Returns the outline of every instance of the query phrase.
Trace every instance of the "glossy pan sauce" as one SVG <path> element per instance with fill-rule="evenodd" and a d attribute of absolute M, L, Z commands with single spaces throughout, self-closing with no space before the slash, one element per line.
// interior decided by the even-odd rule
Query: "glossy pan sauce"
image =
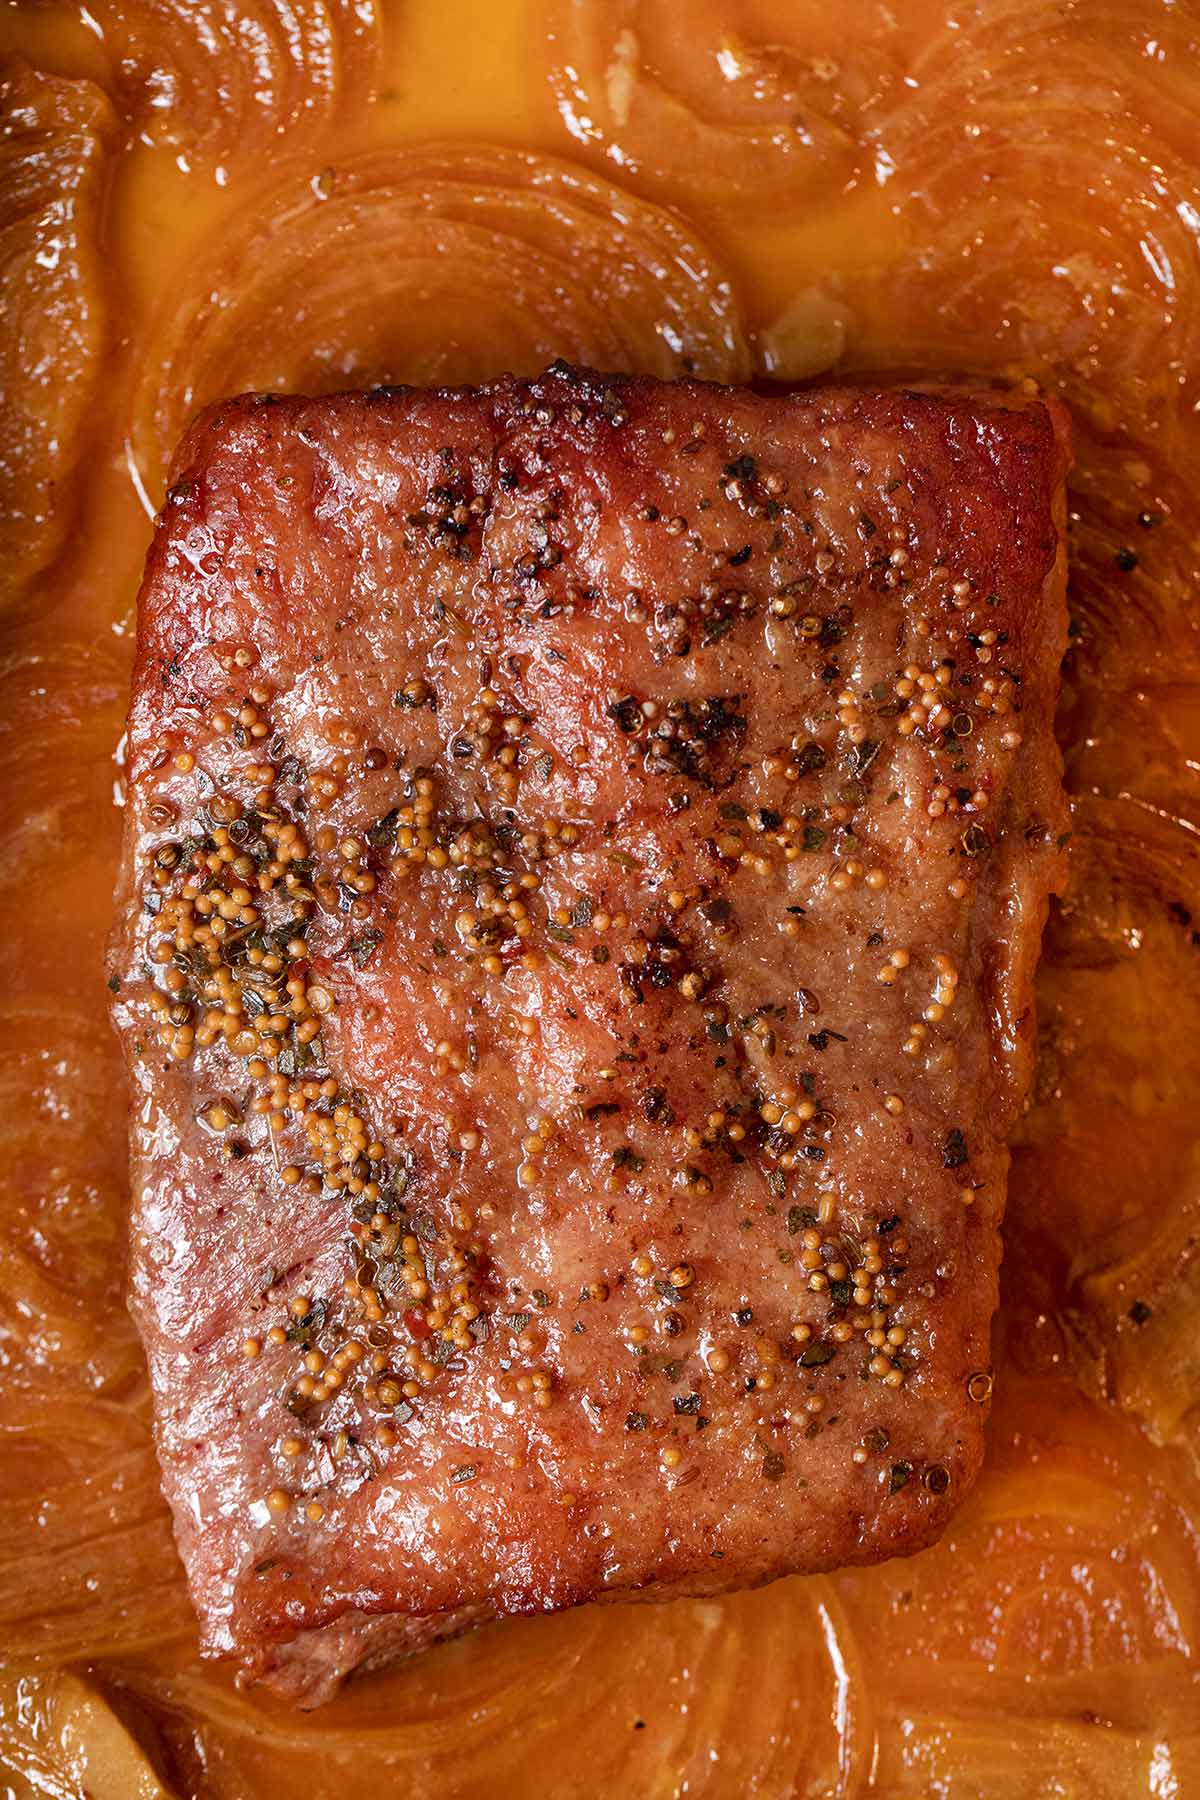
<path fill-rule="evenodd" d="M 124 1796 L 527 1795 L 1187 1796 L 1200 1791 L 1200 1408 L 1200 1158 L 1194 1125 L 1200 1070 L 1200 554 L 1200 8 L 1191 0 L 978 0 L 971 4 L 669 0 L 394 0 L 91 0 L 86 9 L 24 2 L 1 9 L 3 135 L 0 145 L 0 1471 L 0 1795 Z M 908 374 L 998 373 L 1063 395 L 1076 416 L 1071 644 L 1060 724 L 1074 809 L 1071 888 L 1051 920 L 1041 978 L 1040 1076 L 1012 1173 L 989 1464 L 942 1545 L 916 1559 L 712 1602 L 590 1611 L 496 1628 L 354 1685 L 322 1713 L 299 1717 L 202 1664 L 154 1468 L 142 1357 L 122 1302 L 126 1119 L 100 964 L 110 920 L 133 597 L 170 446 L 203 400 L 250 386 L 320 392 L 386 378 L 424 382 L 533 371 L 554 355 L 653 374 L 802 378 L 836 367 Z"/>

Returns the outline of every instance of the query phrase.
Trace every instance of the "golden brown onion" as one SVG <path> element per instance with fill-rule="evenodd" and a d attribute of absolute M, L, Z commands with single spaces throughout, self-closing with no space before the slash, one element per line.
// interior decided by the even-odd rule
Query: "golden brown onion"
<path fill-rule="evenodd" d="M 138 448 L 154 476 L 185 424 L 202 403 L 247 388 L 320 392 L 386 381 L 437 383 L 481 379 L 505 370 L 532 373 L 558 355 L 612 369 L 668 376 L 688 371 L 730 381 L 744 376 L 749 362 L 731 286 L 708 253 L 672 216 L 566 163 L 502 148 L 447 146 L 391 152 L 348 162 L 311 181 L 291 182 L 221 229 L 220 244 L 205 248 L 184 298 L 163 323 L 142 405 Z"/>
<path fill-rule="evenodd" d="M 106 1389 L 135 1372 L 140 1361 L 123 1302 L 124 1238 L 122 1207 L 127 1185 L 124 1127 L 113 1097 L 121 1093 L 121 1071 L 102 1018 L 62 1007 L 9 1001 L 0 1008 L 0 1323 L 5 1329 L 3 1360 L 11 1376 L 19 1367 L 24 1380 L 37 1370 L 51 1371 L 59 1383 Z"/>
<path fill-rule="evenodd" d="M 82 841 L 95 852 L 115 850 L 119 821 L 102 810 L 111 806 L 116 769 L 111 759 L 123 727 L 128 688 L 128 657 L 111 631 L 91 642 L 70 636 L 60 627 L 44 647 L 9 648 L 0 657 L 0 834 L 7 851 L 0 863 L 0 895 L 10 885 L 39 877 L 43 903 L 48 899 L 47 865 L 69 862 L 68 880 L 79 874 L 80 857 L 70 851 Z M 108 930 L 108 918 L 91 907 L 98 941 Z"/>
<path fill-rule="evenodd" d="M 865 1784 L 874 1729 L 858 1654 L 840 1603 L 827 1582 L 788 1582 L 723 1601 L 590 1608 L 573 1614 L 500 1626 L 443 1647 L 412 1664 L 352 1684 L 330 1706 L 308 1717 L 256 1696 L 236 1697 L 226 1677 L 186 1667 L 140 1687 L 144 1696 L 191 1720 L 191 1750 L 209 1770 L 213 1800 L 302 1786 L 309 1800 L 339 1800 L 348 1778 L 417 1800 L 441 1800 L 478 1793 L 579 1795 L 860 1794 Z"/>
<path fill-rule="evenodd" d="M 89 10 L 100 26 L 113 69 L 113 79 L 128 112 L 146 140 L 218 162 L 239 160 L 287 134 L 290 148 L 303 131 L 329 123 L 346 104 L 367 97 L 377 66 L 382 20 L 373 0 L 110 0 L 94 0 Z"/>
<path fill-rule="evenodd" d="M 893 1800 L 928 1800 L 928 1796 L 979 1796 L 991 1800 L 1041 1800 L 1043 1796 L 1087 1796 L 1087 1800 L 1123 1800 L 1192 1795 L 1200 1781 L 1200 1733 L 1182 1720 L 1164 1738 L 1150 1715 L 1143 1730 L 1116 1727 L 1089 1705 L 1077 1714 L 1013 1717 L 986 1706 L 952 1714 L 937 1699 L 942 1691 L 934 1679 L 924 1701 L 907 1709 L 896 1733 L 886 1740 L 880 1763 L 880 1791 Z M 1050 1784 L 1034 1785 L 1042 1771 Z"/>
<path fill-rule="evenodd" d="M 28 605 L 31 583 L 53 562 L 64 542 L 70 518 L 72 479 L 84 447 L 106 333 L 106 293 L 98 247 L 107 150 L 116 124 L 104 94 L 90 82 L 57 79 L 12 60 L 0 66 L 0 312 L 5 327 L 0 335 L 0 616 Z"/>
<path fill-rule="evenodd" d="M 1186 414 L 1200 361 L 1200 167 L 1194 150 L 1200 102 L 1200 37 L 1191 8 L 1162 8 L 1151 30 L 1141 0 L 1104 0 L 1081 8 L 1007 0 L 931 35 L 901 99 L 871 121 L 877 169 L 907 222 L 913 247 L 908 267 L 889 267 L 885 284 L 871 297 L 864 356 L 901 361 L 917 347 L 921 360 L 970 368 L 1015 366 L 1052 382 L 1100 432 L 1139 426 L 1158 433 Z"/>
<path fill-rule="evenodd" d="M 1014 1163 L 1007 1233 L 1014 1254 L 1038 1265 L 1048 1290 L 1057 1290 L 1066 1332 L 1093 1365 L 1091 1388 L 1137 1413 L 1160 1441 L 1195 1435 L 1200 1356 L 1194 1323 L 1200 1300 L 1200 1178 L 1195 1149 L 1195 1097 L 1200 1088 L 1200 1001 L 1195 976 L 1200 899 L 1200 853 L 1196 841 L 1196 793 L 1181 801 L 1177 773 L 1170 791 L 1171 745 L 1182 725 L 1200 726 L 1200 702 L 1193 696 L 1130 696 L 1106 709 L 1106 736 L 1096 735 L 1076 760 L 1076 777 L 1084 791 L 1076 801 L 1072 885 L 1052 922 L 1040 979 L 1040 1052 L 1037 1102 L 1025 1123 Z"/>
<path fill-rule="evenodd" d="M 1075 621 L 1069 664 L 1068 700 L 1072 707 L 1146 683 L 1177 685 L 1181 676 L 1190 679 L 1195 655 L 1195 628 L 1189 607 L 1179 605 L 1179 596 L 1190 591 L 1198 575 L 1189 463 L 1200 451 L 1200 434 L 1192 423 L 1177 416 L 1169 419 L 1170 434 L 1188 457 L 1166 457 L 1155 443 L 1132 442 L 1124 431 L 1098 435 L 1078 414 L 1075 423 L 1076 463 L 1072 478 L 1072 610 Z M 1086 734 L 1071 717 L 1063 736 L 1081 741 Z"/>
<path fill-rule="evenodd" d="M 195 1629 L 158 1479 L 149 1426 L 148 1394 L 137 1387 L 124 1402 L 72 1394 L 49 1385 L 45 1392 L 5 1393 L 0 1411 L 4 1450 L 0 1488 L 0 1637 L 7 1666 L 19 1669 L 37 1662 L 60 1663 L 94 1656 L 119 1646 L 125 1655 L 184 1638 L 194 1642 Z"/>
<path fill-rule="evenodd" d="M 561 121 L 577 143 L 612 166 L 704 207 L 762 212 L 839 190 L 858 175 L 870 154 L 863 128 L 872 110 L 894 86 L 901 71 L 892 46 L 895 30 L 883 8 L 856 0 L 829 7 L 799 6 L 792 0 L 688 0 L 685 25 L 677 0 L 544 0 L 538 12 L 534 62 L 540 73 L 542 44 L 550 48 L 550 83 Z"/>
<path fill-rule="evenodd" d="M 105 1388 L 137 1367 L 137 1354 L 121 1293 L 127 1160 L 120 1108 L 121 1078 L 110 1032 L 91 999 L 103 993 L 100 963 L 111 912 L 92 893 L 95 866 L 114 850 L 119 820 L 111 804 L 115 768 L 110 760 L 120 732 L 125 700 L 124 658 L 111 634 L 89 645 L 62 635 L 52 651 L 10 650 L 0 664 L 0 904 L 37 916 L 36 946 L 16 955 L 8 937 L 0 942 L 0 1321 L 6 1327 L 2 1355 L 9 1375 L 49 1368 L 58 1381 Z M 80 971 L 70 1004 L 46 997 L 45 984 L 64 958 Z"/>
<path fill-rule="evenodd" d="M 1192 1675 L 1200 1625 L 1195 1576 L 1195 1483 L 1183 1454 L 1152 1449 L 1135 1427 L 1081 1398 L 1064 1382 L 1031 1385 L 1007 1371 L 1000 1378 L 988 1466 L 942 1543 L 915 1560 L 838 1576 L 836 1585 L 869 1653 L 882 1715 L 877 1791 L 892 1796 L 980 1794 L 994 1800 L 1024 1800 L 1033 1793 L 1085 1793 L 1103 1800 L 1127 1800 L 1133 1793 L 1187 1793 L 1189 1787 L 1148 1782 L 1158 1746 L 1164 1777 L 1173 1765 L 1196 1772 L 1200 1750 Z M 1079 1726 L 1103 1720 L 1103 1751 Z M 1042 1785 L 1040 1755 L 1062 1786 Z"/>

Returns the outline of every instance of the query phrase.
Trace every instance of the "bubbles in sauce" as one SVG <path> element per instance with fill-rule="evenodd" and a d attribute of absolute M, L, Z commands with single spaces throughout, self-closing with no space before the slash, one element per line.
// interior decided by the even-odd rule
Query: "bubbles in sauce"
<path fill-rule="evenodd" d="M 0 1691 L 0 1765 L 14 1794 L 337 1795 L 350 1775 L 388 1794 L 629 1792 L 1029 1795 L 1034 1778 L 1098 1796 L 1183 1795 L 1200 1785 L 1193 1676 L 1200 1626 L 1196 1473 L 1200 1195 L 1192 1125 L 1200 1070 L 1200 674 L 1192 497 L 1200 472 L 1200 24 L 1190 6 L 1002 0 L 979 5 L 619 0 L 371 4 L 130 0 L 77 12 L 54 1 L 0 13 L 5 131 L 0 144 L 0 1141 L 0 1633 L 14 1670 Z M 1039 1085 L 1014 1154 L 989 1466 L 942 1544 L 915 1561 L 708 1602 L 606 1609 L 500 1627 L 356 1683 L 320 1715 L 296 1716 L 202 1664 L 156 1481 L 141 1355 L 122 1305 L 123 1115 L 99 957 L 113 906 L 119 744 L 137 578 L 171 440 L 203 399 L 245 385 L 327 389 L 370 380 L 470 380 L 561 355 L 654 373 L 803 378 L 832 368 L 916 377 L 967 370 L 1041 382 L 1074 408 L 1072 635 L 1060 725 L 1074 810 L 1073 886 L 1053 917 L 1041 972 Z"/>

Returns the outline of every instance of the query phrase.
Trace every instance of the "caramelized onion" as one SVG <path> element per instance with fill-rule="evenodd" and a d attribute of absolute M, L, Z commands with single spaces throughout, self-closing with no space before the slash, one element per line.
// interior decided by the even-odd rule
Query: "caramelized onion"
<path fill-rule="evenodd" d="M 94 643 L 81 641 L 60 628 L 54 645 L 9 648 L 0 660 L 0 835 L 8 850 L 0 871 L 0 890 L 17 876 L 46 875 L 50 866 L 69 860 L 71 847 L 81 834 L 90 834 L 94 847 L 116 847 L 120 822 L 100 810 L 112 801 L 115 770 L 111 758 L 123 728 L 128 679 L 126 659 L 113 635 Z M 90 921 L 95 943 L 101 944 L 109 926 L 103 911 L 94 909 Z M 70 924 L 78 931 L 81 916 L 73 912 Z M 85 718 L 90 732 L 80 729 Z M 43 911 L 43 931 L 49 922 Z"/>
<path fill-rule="evenodd" d="M 748 360 L 731 286 L 704 248 L 670 215 L 566 163 L 507 149 L 446 146 L 385 154 L 340 164 L 309 182 L 287 184 L 221 231 L 221 242 L 202 255 L 192 283 L 161 329 L 151 384 L 144 396 L 140 446 L 150 469 L 158 467 L 194 410 L 211 399 L 247 388 L 317 392 L 382 382 L 438 383 L 486 378 L 504 370 L 531 374 L 558 355 L 602 367 L 668 376 L 686 371 L 732 381 L 746 373 Z"/>
<path fill-rule="evenodd" d="M 0 868 L 0 897 L 37 911 L 37 953 L 0 986 L 0 1117 L 4 1123 L 0 1179 L 0 1319 L 21 1342 L 27 1366 L 96 1389 L 130 1377 L 139 1361 L 120 1290 L 124 1263 L 122 1210 L 127 1180 L 124 1126 L 113 1096 L 121 1094 L 120 1061 L 88 988 L 103 992 L 99 963 L 109 921 L 108 907 L 89 896 L 87 855 L 114 851 L 118 826 L 112 810 L 112 750 L 120 732 L 124 706 L 124 671 L 115 640 L 86 645 L 62 635 L 53 654 L 11 650 L 0 662 L 0 834 L 6 849 Z M 45 973 L 61 957 L 82 972 L 69 1002 L 44 996 Z"/>
<path fill-rule="evenodd" d="M 116 121 L 102 92 L 89 82 L 63 80 L 12 61 L 0 67 L 0 304 L 5 328 L 0 336 L 0 616 L 28 605 L 31 584 L 56 559 L 70 522 L 73 477 L 85 444 L 85 427 L 93 408 L 106 330 L 106 290 L 97 245 L 107 152 Z"/>
<path fill-rule="evenodd" d="M 58 1007 L 12 1004 L 0 1006 L 0 1110 L 5 1120 L 5 1162 L 0 1174 L 3 1223 L 0 1227 L 0 1321 L 19 1332 L 30 1365 L 97 1388 L 136 1371 L 138 1360 L 120 1293 L 124 1258 L 120 1209 L 126 1183 L 123 1124 L 113 1105 L 113 1092 L 120 1092 L 120 1067 L 101 1019 Z M 18 1206 L 22 1193 L 37 1196 L 36 1215 Z M 53 1153 L 47 1155 L 47 1136 L 52 1131 Z"/>
<path fill-rule="evenodd" d="M 884 351 L 894 364 L 913 345 L 955 367 L 1011 369 L 1049 378 L 1099 431 L 1164 424 L 1193 382 L 1200 348 L 1200 315 L 1194 272 L 1200 241 L 1200 170 L 1194 153 L 1200 78 L 1194 19 L 1167 7 L 1148 41 L 1145 8 L 1136 0 L 1105 0 L 1081 10 L 1050 4 L 1000 4 L 969 27 L 932 33 L 899 104 L 882 109 L 871 125 L 877 161 L 898 206 L 908 215 L 918 251 L 900 277 L 891 269 L 868 355 Z"/>
<path fill-rule="evenodd" d="M 856 1 L 836 7 L 736 3 L 732 0 L 688 0 L 685 25 L 675 0 L 545 0 L 538 16 L 538 38 L 549 42 L 551 85 L 560 119 L 576 142 L 613 166 L 708 208 L 762 211 L 842 186 L 858 174 L 869 151 L 863 129 L 865 120 L 899 75 L 885 10 Z"/>
<path fill-rule="evenodd" d="M 112 67 L 112 78 L 128 113 L 145 139 L 218 161 L 235 161 L 286 135 L 291 150 L 304 132 L 326 124 L 346 105 L 369 94 L 378 59 L 381 22 L 376 0 L 183 0 L 141 0 L 136 5 L 97 0 L 88 8 L 100 27 Z"/>
<path fill-rule="evenodd" d="M 1189 802 L 1172 785 L 1172 741 L 1182 726 L 1195 730 L 1196 700 L 1165 692 L 1150 707 L 1144 694 L 1111 702 L 1104 733 L 1093 735 L 1074 772 L 1084 790 L 1076 804 L 1072 886 L 1051 925 L 1042 973 L 1042 1035 L 1037 1103 L 1026 1121 L 1015 1164 L 1008 1236 L 1017 1254 L 1041 1265 L 1045 1288 L 1065 1291 L 1064 1324 L 1088 1388 L 1137 1414 L 1160 1441 L 1187 1439 L 1195 1430 L 1200 1354 L 1194 1323 L 1200 1300 L 1200 1268 L 1193 1249 L 1200 1234 L 1200 1185 L 1196 1174 L 1195 1097 L 1200 1088 L 1200 1000 L 1195 980 L 1200 902 L 1200 863 Z M 1172 1020 L 1165 1034 L 1155 1022 Z"/>
<path fill-rule="evenodd" d="M 1147 1782 L 1159 1744 L 1165 1769 L 1197 1770 L 1200 1751 L 1189 1672 L 1196 1646 L 1195 1542 L 1188 1514 L 1198 1498 L 1184 1455 L 1151 1449 L 1136 1428 L 1084 1400 L 1062 1381 L 1031 1385 L 1006 1371 L 1000 1379 L 988 1466 L 942 1543 L 918 1558 L 836 1578 L 847 1613 L 870 1644 L 872 1674 L 898 1727 L 880 1734 L 876 1781 L 881 1794 L 979 1794 L 1026 1800 L 1034 1757 L 1046 1754 L 1063 1790 L 1120 1800 L 1136 1793 L 1189 1791 Z M 1079 1724 L 1089 1719 L 1105 1723 L 1103 1757 Z"/>
<path fill-rule="evenodd" d="M 125 1655 L 195 1635 L 150 1438 L 148 1394 L 135 1386 L 128 1400 L 109 1400 L 95 1394 L 73 1396 L 60 1385 L 43 1393 L 7 1397 L 4 1410 L 4 1478 L 0 1485 L 0 1636 L 9 1668 L 68 1662 L 107 1652 L 119 1643 Z"/>
<path fill-rule="evenodd" d="M 485 1791 L 511 1795 L 530 1791 L 539 1770 L 558 1772 L 546 1790 L 557 1794 L 788 1793 L 861 1794 L 869 1771 L 873 1720 L 859 1652 L 841 1604 L 827 1581 L 783 1582 L 757 1593 L 658 1607 L 595 1607 L 574 1615 L 502 1625 L 433 1651 L 418 1663 L 352 1686 L 311 1717 L 233 1694 L 227 1679 L 188 1667 L 138 1685 L 145 1698 L 189 1720 L 190 1752 L 212 1771 L 214 1800 L 302 1783 L 310 1800 L 337 1800 L 345 1768 L 420 1800 Z"/>

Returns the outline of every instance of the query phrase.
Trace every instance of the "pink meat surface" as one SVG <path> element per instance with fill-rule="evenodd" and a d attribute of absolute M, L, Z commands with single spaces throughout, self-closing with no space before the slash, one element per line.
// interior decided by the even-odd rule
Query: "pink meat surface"
<path fill-rule="evenodd" d="M 1050 403 L 997 393 L 825 390 L 791 396 L 603 377 L 557 365 L 539 380 L 444 392 L 393 390 L 313 400 L 247 397 L 210 409 L 182 444 L 141 593 L 115 1007 L 132 1079 L 133 1302 L 151 1364 L 163 1477 L 207 1648 L 312 1705 L 352 1668 L 485 1620 L 605 1599 L 702 1594 L 915 1550 L 937 1536 L 981 1461 L 1009 1129 L 1031 1071 L 1032 981 L 1047 898 L 1060 879 L 1064 815 L 1052 721 L 1064 635 L 1064 420 Z"/>

